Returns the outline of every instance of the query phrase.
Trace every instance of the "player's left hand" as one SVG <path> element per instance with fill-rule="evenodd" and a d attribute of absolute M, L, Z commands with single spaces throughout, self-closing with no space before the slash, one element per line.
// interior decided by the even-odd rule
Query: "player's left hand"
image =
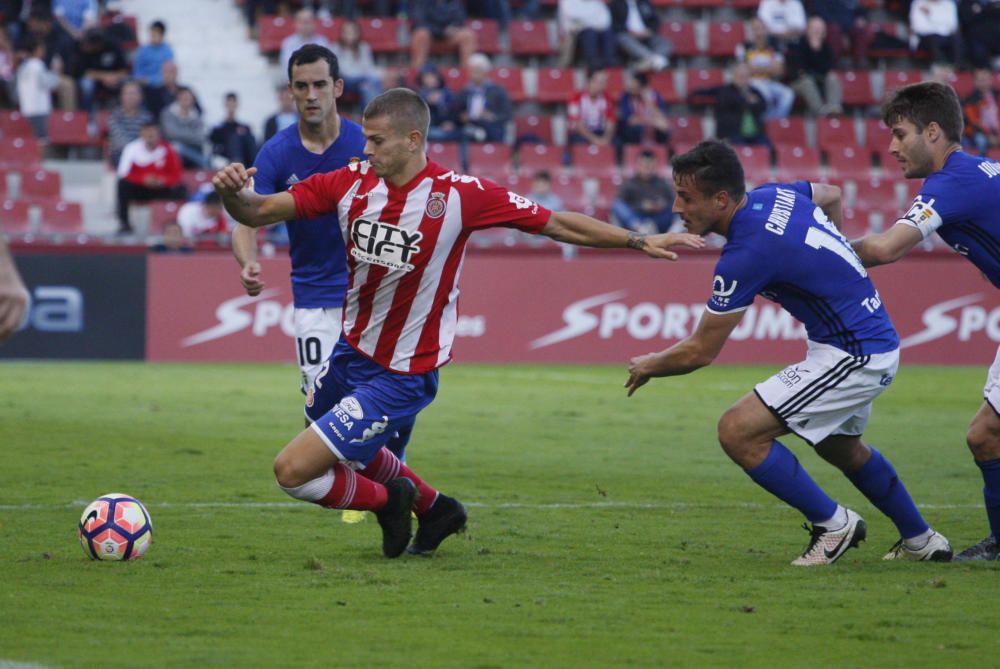
<path fill-rule="evenodd" d="M 652 372 L 655 361 L 656 353 L 650 353 L 644 355 L 635 357 L 631 359 L 628 368 L 629 376 L 624 386 L 628 391 L 627 396 L 631 397 L 639 388 L 647 383 L 651 377 Z"/>
<path fill-rule="evenodd" d="M 681 246 L 694 249 L 704 248 L 706 243 L 701 236 L 690 233 L 663 233 L 645 237 L 645 244 L 642 249 L 647 255 L 656 258 L 671 260 L 678 260 L 678 254 L 667 249 L 676 246 Z"/>

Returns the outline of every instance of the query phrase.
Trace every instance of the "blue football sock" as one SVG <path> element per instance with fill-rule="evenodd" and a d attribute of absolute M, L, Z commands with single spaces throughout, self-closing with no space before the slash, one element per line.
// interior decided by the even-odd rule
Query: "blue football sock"
<path fill-rule="evenodd" d="M 846 475 L 849 479 L 868 500 L 894 523 L 903 539 L 909 539 L 925 533 L 929 528 L 893 467 L 876 448 L 870 446 L 871 456 L 864 466 L 856 472 Z"/>
<path fill-rule="evenodd" d="M 745 471 L 757 484 L 804 514 L 809 521 L 815 523 L 825 521 L 833 516 L 839 506 L 814 481 L 792 453 L 778 441 L 773 441 L 770 452 L 763 462 L 755 468 Z"/>
<path fill-rule="evenodd" d="M 991 532 L 994 537 L 1000 537 L 1000 458 L 988 461 L 976 462 L 981 470 L 984 481 L 984 500 Z"/>

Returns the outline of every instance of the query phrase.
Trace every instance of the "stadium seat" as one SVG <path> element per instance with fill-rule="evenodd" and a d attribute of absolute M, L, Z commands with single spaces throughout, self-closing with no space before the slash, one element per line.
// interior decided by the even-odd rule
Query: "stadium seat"
<path fill-rule="evenodd" d="M 498 67 L 490 71 L 489 78 L 496 83 L 504 87 L 514 104 L 526 101 L 528 97 L 524 86 L 522 69 L 519 67 Z"/>
<path fill-rule="evenodd" d="M 446 168 L 455 170 L 460 172 L 463 171 L 460 154 L 460 149 L 458 143 L 447 143 L 433 142 L 428 144 L 428 154 L 431 159 Z"/>
<path fill-rule="evenodd" d="M 924 80 L 924 76 L 921 71 L 914 69 L 909 69 L 905 70 L 888 70 L 884 72 L 884 97 L 886 97 L 896 89 L 911 84 L 920 82 Z"/>
<path fill-rule="evenodd" d="M 650 86 L 660 94 L 668 104 L 678 104 L 683 101 L 677 89 L 673 70 L 669 69 L 650 74 L 649 79 Z"/>
<path fill-rule="evenodd" d="M 182 181 L 186 188 L 189 194 L 193 194 L 202 188 L 206 184 L 210 184 L 214 173 L 207 170 L 188 169 L 182 173 Z"/>
<path fill-rule="evenodd" d="M 34 137 L 12 137 L 6 136 L 0 139 L 0 166 L 23 168 L 37 168 L 40 164 L 42 155 L 40 145 Z"/>
<path fill-rule="evenodd" d="M 88 128 L 90 117 L 86 111 L 53 111 L 50 115 L 48 123 L 49 143 L 55 146 L 96 146 L 102 143 L 99 136 L 90 136 Z"/>
<path fill-rule="evenodd" d="M 180 208 L 185 203 L 171 200 L 156 200 L 148 202 L 149 220 L 149 227 L 148 234 L 153 235 L 162 235 L 165 224 L 169 221 L 177 219 L 177 214 Z"/>
<path fill-rule="evenodd" d="M 394 17 L 358 17 L 361 39 L 368 43 L 374 53 L 395 53 L 405 50 L 399 38 L 401 23 L 399 19 Z"/>
<path fill-rule="evenodd" d="M 495 181 L 506 173 L 514 170 L 512 159 L 511 149 L 508 145 L 501 143 L 473 143 L 468 145 L 468 172 L 473 175 L 485 177 Z"/>
<path fill-rule="evenodd" d="M 694 144 L 704 139 L 704 133 L 702 119 L 700 115 L 679 115 L 670 117 L 671 123 L 670 139 L 671 144 L 684 143 Z"/>
<path fill-rule="evenodd" d="M 501 53 L 500 37 L 500 33 L 498 21 L 494 19 L 474 19 L 467 22 L 467 27 L 471 28 L 476 34 L 477 40 L 477 51 L 491 55 Z"/>
<path fill-rule="evenodd" d="M 563 167 L 563 151 L 561 147 L 544 144 L 527 144 L 522 146 L 519 151 L 519 171 L 522 176 L 529 176 L 538 169 L 545 169 L 555 172 Z"/>
<path fill-rule="evenodd" d="M 25 201 L 8 199 L 0 202 L 0 220 L 2 220 L 2 227 L 0 227 L 0 232 L 11 235 L 23 236 L 34 232 L 34 227 L 31 219 L 29 203 Z"/>
<path fill-rule="evenodd" d="M 714 102 L 714 90 L 725 83 L 725 76 L 723 70 L 716 68 L 688 68 L 686 75 L 686 93 L 691 104 L 710 104 Z"/>
<path fill-rule="evenodd" d="M 805 146 L 807 143 L 807 138 L 804 118 L 799 116 L 779 119 L 773 119 L 766 121 L 766 133 L 768 137 L 774 144 L 778 145 L 782 144 L 786 145 Z"/>
<path fill-rule="evenodd" d="M 550 116 L 546 115 L 529 114 L 514 117 L 516 143 L 527 141 L 534 142 L 539 142 L 547 144 L 552 144 L 554 139 L 552 125 Z"/>
<path fill-rule="evenodd" d="M 607 82 L 606 93 L 617 103 L 625 89 L 625 73 L 624 68 L 616 67 L 612 68 L 606 68 L 605 72 L 607 76 Z"/>
<path fill-rule="evenodd" d="M 59 172 L 41 169 L 22 172 L 19 193 L 19 197 L 23 199 L 42 198 L 58 199 L 61 194 L 61 176 Z"/>
<path fill-rule="evenodd" d="M 28 118 L 17 111 L 4 110 L 0 112 L 0 133 L 4 137 L 34 137 Z"/>
<path fill-rule="evenodd" d="M 733 57 L 737 46 L 747 41 L 746 28 L 742 21 L 713 21 L 708 24 L 708 47 L 707 52 L 709 56 L 721 58 L 729 58 Z"/>
<path fill-rule="evenodd" d="M 767 146 L 753 145 L 741 145 L 733 147 L 740 159 L 748 180 L 758 184 L 770 181 L 771 161 L 770 150 Z"/>
<path fill-rule="evenodd" d="M 576 90 L 576 86 L 574 70 L 569 68 L 545 67 L 538 69 L 537 101 L 544 103 L 553 103 L 566 104 L 572 96 Z"/>
<path fill-rule="evenodd" d="M 610 145 L 576 144 L 570 147 L 572 166 L 577 173 L 591 176 L 604 175 L 610 172 L 617 171 L 617 166 L 614 147 Z"/>
<path fill-rule="evenodd" d="M 508 34 L 511 52 L 515 57 L 546 56 L 554 56 L 557 52 L 555 46 L 551 43 L 547 23 L 543 20 L 515 20 L 508 25 Z"/>
<path fill-rule="evenodd" d="M 468 75 L 465 69 L 458 67 L 448 67 L 439 69 L 444 85 L 454 92 L 460 91 L 465 87 L 468 82 Z"/>
<path fill-rule="evenodd" d="M 584 188 L 584 178 L 578 175 L 574 175 L 559 171 L 551 175 L 551 190 L 563 200 L 564 209 L 572 211 L 583 211 L 589 203 Z M 520 194 L 527 194 L 531 189 L 530 176 L 525 187 Z"/>
<path fill-rule="evenodd" d="M 895 180 L 860 174 L 850 178 L 854 184 L 853 206 L 860 209 L 867 209 L 891 206 L 899 208 L 901 204 L 897 195 Z"/>
<path fill-rule="evenodd" d="M 316 22 L 316 32 L 328 40 L 331 44 L 335 44 L 339 38 L 343 21 L 336 21 L 331 18 L 327 17 L 325 18 L 318 18 Z"/>
<path fill-rule="evenodd" d="M 821 149 L 830 149 L 847 145 L 859 147 L 856 134 L 854 120 L 849 117 L 839 117 L 834 116 L 818 118 L 816 123 L 817 137 L 817 146 Z"/>
<path fill-rule="evenodd" d="M 786 146 L 776 146 L 777 158 L 777 177 L 779 181 L 807 180 L 812 181 L 823 181 L 819 152 L 816 148 L 800 146 Z"/>
<path fill-rule="evenodd" d="M 868 211 L 863 211 L 847 207 L 842 207 L 842 215 L 840 229 L 843 235 L 849 239 L 856 239 L 862 237 L 867 234 L 870 228 L 868 217 Z"/>
<path fill-rule="evenodd" d="M 663 21 L 660 28 L 660 35 L 670 40 L 672 44 L 671 56 L 698 56 L 701 52 L 697 42 L 696 30 L 694 21 Z"/>
<path fill-rule="evenodd" d="M 278 53 L 285 38 L 294 32 L 294 22 L 286 17 L 274 16 L 260 16 L 258 23 L 258 40 L 260 53 L 271 54 Z"/>
<path fill-rule="evenodd" d="M 867 177 L 871 170 L 871 159 L 868 151 L 853 144 L 845 144 L 824 147 L 827 158 L 827 163 L 831 177 L 851 179 Z"/>
<path fill-rule="evenodd" d="M 870 73 L 866 70 L 855 71 L 851 70 L 846 70 L 837 74 L 841 82 L 843 93 L 843 104 L 847 106 L 869 106 L 875 104 L 876 100 L 872 89 Z"/>
<path fill-rule="evenodd" d="M 83 230 L 82 206 L 76 202 L 43 200 L 33 204 L 40 208 L 41 232 L 52 234 L 81 234 Z"/>

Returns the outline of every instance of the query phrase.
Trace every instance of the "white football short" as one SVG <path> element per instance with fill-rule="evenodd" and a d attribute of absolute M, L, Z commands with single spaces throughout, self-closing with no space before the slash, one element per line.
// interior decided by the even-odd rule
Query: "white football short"
<path fill-rule="evenodd" d="M 833 346 L 809 341 L 806 359 L 783 370 L 755 387 L 755 393 L 791 431 L 814 446 L 831 435 L 861 436 L 871 415 L 871 404 L 893 381 L 899 365 L 899 350 L 856 358 Z"/>
<path fill-rule="evenodd" d="M 984 398 L 990 405 L 996 413 L 1000 414 L 1000 347 L 994 361 L 989 370 L 987 380 L 984 389 Z"/>
<path fill-rule="evenodd" d="M 294 308 L 293 323 L 295 335 L 296 356 L 301 370 L 301 388 L 304 394 L 311 386 L 340 336 L 342 324 L 342 308 Z"/>

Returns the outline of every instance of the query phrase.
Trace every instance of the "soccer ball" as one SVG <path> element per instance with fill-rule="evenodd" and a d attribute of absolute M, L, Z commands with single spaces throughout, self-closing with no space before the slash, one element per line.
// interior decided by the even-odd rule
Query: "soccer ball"
<path fill-rule="evenodd" d="M 152 544 L 152 527 L 150 517 L 144 506 L 137 499 L 121 493 L 110 493 L 100 497 L 85 508 L 81 517 L 78 528 L 79 539 L 86 555 L 94 560 L 131 560 L 141 558 Z"/>

